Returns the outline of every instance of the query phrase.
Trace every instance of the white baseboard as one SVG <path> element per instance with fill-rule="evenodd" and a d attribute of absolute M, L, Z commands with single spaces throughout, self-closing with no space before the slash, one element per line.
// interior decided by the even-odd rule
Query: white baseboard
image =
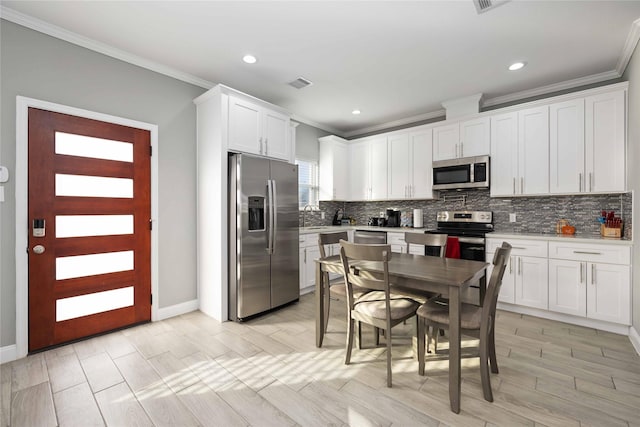
<path fill-rule="evenodd" d="M 16 360 L 17 356 L 17 349 L 15 343 L 14 345 L 4 346 L 5 347 L 0 347 L 0 364 L 13 361 Z"/>
<path fill-rule="evenodd" d="M 640 355 L 640 335 L 636 329 L 632 326 L 631 326 L 629 330 L 629 338 L 637 353 Z"/>
<path fill-rule="evenodd" d="M 173 317 L 183 314 L 198 310 L 199 308 L 199 301 L 196 299 L 190 301 L 158 309 L 158 320 L 162 320 Z"/>

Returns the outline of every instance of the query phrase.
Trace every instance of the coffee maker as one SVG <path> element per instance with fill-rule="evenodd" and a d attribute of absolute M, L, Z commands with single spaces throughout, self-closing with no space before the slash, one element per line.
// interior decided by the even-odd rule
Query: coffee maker
<path fill-rule="evenodd" d="M 386 216 L 387 222 L 386 226 L 389 227 L 400 227 L 401 225 L 401 211 L 396 209 L 387 209 L 386 212 Z"/>

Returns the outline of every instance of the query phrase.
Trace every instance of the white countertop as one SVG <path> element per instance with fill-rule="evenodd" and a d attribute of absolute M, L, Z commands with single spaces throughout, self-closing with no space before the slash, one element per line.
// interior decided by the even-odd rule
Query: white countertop
<path fill-rule="evenodd" d="M 558 241 L 570 241 L 578 243 L 590 243 L 623 245 L 630 246 L 634 244 L 632 240 L 609 238 L 602 237 L 598 235 L 584 234 L 567 235 L 547 233 L 513 233 L 494 232 L 487 234 L 487 238 L 496 239 L 526 239 L 535 240 Z"/>
<path fill-rule="evenodd" d="M 578 243 L 599 243 L 632 246 L 634 241 L 624 239 L 606 238 L 596 235 L 589 234 L 563 235 L 559 235 L 551 233 L 515 233 L 493 232 L 486 235 L 487 238 L 496 239 L 523 239 L 553 241 L 572 241 Z M 408 232 L 423 233 L 429 229 L 425 228 L 393 227 L 381 227 L 361 225 L 349 226 L 324 226 L 300 227 L 298 232 L 302 235 L 307 234 L 322 233 L 355 230 L 380 231 L 401 233 Z"/>
<path fill-rule="evenodd" d="M 429 229 L 425 228 L 396 227 L 382 227 L 362 225 L 346 226 L 323 226 L 301 227 L 299 229 L 299 234 L 305 234 L 322 233 L 355 230 L 377 231 L 403 233 L 408 232 L 423 233 Z"/>

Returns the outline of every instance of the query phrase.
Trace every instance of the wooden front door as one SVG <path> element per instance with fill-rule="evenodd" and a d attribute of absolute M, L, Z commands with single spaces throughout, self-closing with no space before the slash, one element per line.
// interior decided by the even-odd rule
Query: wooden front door
<path fill-rule="evenodd" d="M 147 321 L 151 319 L 150 132 L 145 130 L 37 109 L 29 107 L 28 126 L 28 149 L 29 175 L 28 179 L 29 251 L 29 352 L 126 326 Z"/>

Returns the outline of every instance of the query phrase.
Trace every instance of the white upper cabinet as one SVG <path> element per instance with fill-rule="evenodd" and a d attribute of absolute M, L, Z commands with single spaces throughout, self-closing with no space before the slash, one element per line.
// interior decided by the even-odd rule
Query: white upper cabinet
<path fill-rule="evenodd" d="M 229 112 L 228 149 L 236 151 L 266 156 L 291 161 L 292 145 L 290 139 L 290 118 L 286 115 L 236 96 L 229 95 Z"/>
<path fill-rule="evenodd" d="M 625 128 L 624 91 L 616 91 L 550 105 L 550 192 L 558 194 L 575 193 L 621 192 L 626 190 L 625 147 Z"/>
<path fill-rule="evenodd" d="M 335 200 L 342 201 L 349 200 L 350 196 L 350 188 L 348 162 L 348 157 L 349 153 L 348 146 L 345 140 L 334 136 L 328 136 L 319 139 L 319 200 L 324 201 L 330 201 Z"/>
<path fill-rule="evenodd" d="M 432 129 L 425 129 L 419 131 L 389 136 L 388 141 L 388 198 L 392 200 L 418 198 L 432 198 Z"/>
<path fill-rule="evenodd" d="M 495 116 L 491 117 L 491 196 L 530 195 L 548 193 L 549 181 L 549 136 L 548 105 Z"/>
<path fill-rule="evenodd" d="M 490 120 L 486 117 L 479 118 L 440 126 L 433 128 L 433 161 L 452 159 L 473 156 L 487 155 L 490 151 Z"/>
<path fill-rule="evenodd" d="M 383 200 L 387 198 L 387 137 L 383 136 L 364 140 L 349 144 L 349 171 L 351 196 L 350 200 Z"/>
<path fill-rule="evenodd" d="M 519 180 L 516 184 L 520 190 L 519 194 L 525 195 L 544 194 L 549 193 L 549 121 L 548 106 L 544 106 L 520 111 L 518 115 L 519 128 L 518 141 L 519 163 L 518 161 Z"/>
<path fill-rule="evenodd" d="M 590 96 L 585 98 L 585 167 L 586 191 L 593 192 L 610 192 L 626 190 L 626 179 L 625 157 L 626 153 L 625 132 L 625 91 L 617 91 Z"/>
<path fill-rule="evenodd" d="M 584 118 L 584 99 L 578 99 L 550 105 L 550 193 L 578 193 L 585 190 L 585 175 L 584 171 L 585 159 Z"/>

